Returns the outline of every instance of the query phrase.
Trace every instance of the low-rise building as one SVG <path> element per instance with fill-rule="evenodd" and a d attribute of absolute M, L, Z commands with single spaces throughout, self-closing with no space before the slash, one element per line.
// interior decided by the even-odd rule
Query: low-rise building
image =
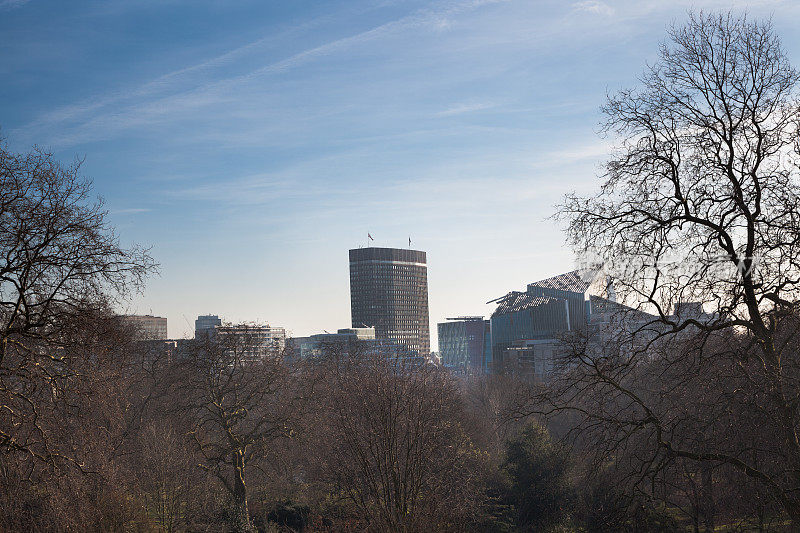
<path fill-rule="evenodd" d="M 199 315 L 195 321 L 195 338 L 198 338 L 206 334 L 214 328 L 222 326 L 222 322 L 219 316 L 215 315 Z"/>
<path fill-rule="evenodd" d="M 338 329 L 336 333 L 330 333 L 326 332 L 305 337 L 295 337 L 290 340 L 290 346 L 294 356 L 302 358 L 319 357 L 327 352 L 348 353 L 351 346 L 358 341 L 373 343 L 376 341 L 375 334 L 375 328 L 370 327 L 368 328 L 346 328 Z"/>
<path fill-rule="evenodd" d="M 293 356 L 305 359 L 326 356 L 346 356 L 351 355 L 396 357 L 420 362 L 420 364 L 429 362 L 430 355 L 421 356 L 414 350 L 410 349 L 405 345 L 390 339 L 376 338 L 375 328 L 346 328 L 340 329 L 335 333 L 324 333 L 303 337 L 295 337 L 288 340 L 289 351 Z"/>
<path fill-rule="evenodd" d="M 437 323 L 439 354 L 442 365 L 456 372 L 465 373 L 475 373 L 484 372 L 489 358 L 490 340 L 490 321 L 485 319 L 481 316 L 461 316 L 463 317 L 447 318 L 447 322 Z"/>
<path fill-rule="evenodd" d="M 273 356 L 283 355 L 286 344 L 286 333 L 285 328 L 267 325 L 249 324 L 240 324 L 238 325 L 226 325 L 213 327 L 206 330 L 206 338 L 211 341 L 216 341 L 232 350 L 237 350 L 237 355 L 247 359 L 252 359 Z"/>

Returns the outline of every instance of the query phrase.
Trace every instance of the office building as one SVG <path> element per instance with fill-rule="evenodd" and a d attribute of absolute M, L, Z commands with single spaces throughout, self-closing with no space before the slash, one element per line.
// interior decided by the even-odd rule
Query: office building
<path fill-rule="evenodd" d="M 491 361 L 486 366 L 495 371 L 502 368 L 515 370 L 524 369 L 545 377 L 551 371 L 553 360 L 558 351 L 559 339 L 563 334 L 586 328 L 592 320 L 592 314 L 608 308 L 615 300 L 613 285 L 609 277 L 599 272 L 573 271 L 529 284 L 525 292 L 513 291 L 489 303 L 496 302 L 497 307 L 491 318 Z"/>
<path fill-rule="evenodd" d="M 601 349 L 607 342 L 613 347 L 621 335 L 638 347 L 648 346 L 666 326 L 656 316 L 617 302 L 612 280 L 602 272 L 590 271 L 573 271 L 529 284 L 525 292 L 513 291 L 493 301 L 498 304 L 491 318 L 491 338 L 490 363 L 486 366 L 492 371 L 530 372 L 545 380 L 554 368 L 554 360 L 566 349 L 562 341 L 565 334 L 576 331 L 587 331 L 593 339 L 594 349 Z M 716 315 L 705 313 L 701 302 L 675 302 L 674 315 L 676 320 L 692 318 L 701 322 L 715 321 Z M 693 335 L 692 328 L 686 328 L 684 335 Z"/>
<path fill-rule="evenodd" d="M 284 328 L 267 325 L 247 324 L 218 326 L 205 330 L 209 339 L 219 341 L 224 346 L 229 346 L 233 349 L 239 350 L 239 354 L 247 358 L 254 358 L 276 355 L 282 355 L 286 344 L 286 332 Z"/>
<path fill-rule="evenodd" d="M 376 339 L 398 344 L 419 355 L 426 356 L 430 351 L 430 330 L 429 321 L 426 252 L 416 250 L 369 247 L 349 250 L 352 327 L 357 328 L 374 327 Z"/>
<path fill-rule="evenodd" d="M 487 353 L 490 348 L 490 320 L 484 320 L 482 316 L 464 316 L 466 317 L 448 318 L 446 322 L 437 324 L 439 353 L 442 365 L 454 371 L 462 373 L 472 373 L 481 372 L 486 369 L 486 362 L 489 358 Z"/>
<path fill-rule="evenodd" d="M 136 334 L 138 339 L 151 341 L 156 340 L 164 340 L 168 339 L 167 318 L 163 317 L 158 317 L 150 315 L 122 315 L 121 318 L 126 325 L 136 329 Z"/>
<path fill-rule="evenodd" d="M 292 350 L 292 354 L 303 359 L 313 357 L 319 357 L 327 354 L 342 355 L 348 354 L 353 346 L 360 344 L 360 349 L 371 349 L 375 343 L 375 328 L 343 328 L 334 333 L 322 333 L 304 337 L 295 337 L 288 340 Z"/>
<path fill-rule="evenodd" d="M 195 322 L 195 339 L 202 335 L 206 335 L 208 331 L 222 325 L 221 319 L 216 315 L 199 315 Z"/>

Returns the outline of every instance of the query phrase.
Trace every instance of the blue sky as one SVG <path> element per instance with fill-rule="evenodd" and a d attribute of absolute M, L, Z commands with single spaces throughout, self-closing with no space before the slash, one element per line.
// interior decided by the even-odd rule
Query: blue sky
<path fill-rule="evenodd" d="M 149 245 L 161 268 L 142 295 L 131 300 L 128 311 L 168 316 L 171 336 L 189 335 L 197 314 L 216 313 L 231 321 L 264 320 L 301 335 L 350 326 L 347 249 L 365 244 L 367 231 L 379 246 L 412 247 L 428 251 L 431 327 L 448 316 L 491 313 L 485 302 L 534 280 L 572 269 L 572 259 L 559 228 L 548 218 L 565 192 L 590 192 L 597 184 L 598 169 L 614 140 L 598 137 L 599 108 L 607 92 L 633 85 L 646 62 L 652 61 L 667 24 L 685 19 L 687 9 L 747 9 L 752 17 L 771 17 L 791 59 L 800 65 L 800 1 L 603 1 L 377 0 L 373 1 L 139 0 L 74 1 L 0 0 L 0 131 L 12 149 L 22 151 L 35 144 L 51 148 L 62 161 L 85 156 L 83 170 L 105 201 L 123 241 Z"/>

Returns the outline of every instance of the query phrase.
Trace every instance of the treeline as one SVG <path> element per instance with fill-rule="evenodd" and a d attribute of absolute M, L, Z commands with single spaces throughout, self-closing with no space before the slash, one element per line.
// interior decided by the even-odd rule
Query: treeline
<path fill-rule="evenodd" d="M 733 530 L 782 531 L 789 524 L 779 505 L 753 481 L 720 463 L 710 465 L 678 458 L 665 461 L 652 477 L 640 464 L 651 453 L 646 442 L 632 440 L 625 448 L 608 446 L 626 411 L 606 409 L 608 424 L 583 427 L 587 419 L 567 412 L 546 416 L 542 396 L 554 394 L 555 381 L 546 385 L 521 376 L 503 375 L 457 378 L 439 367 L 367 351 L 358 343 L 330 348 L 323 357 L 301 362 L 288 353 L 254 359 L 247 335 L 186 343 L 181 351 L 135 341 L 136 333 L 110 315 L 97 315 L 70 331 L 60 359 L 70 364 L 70 379 L 29 398 L 38 415 L 25 438 L 5 443 L 0 481 L 0 527 L 9 531 L 594 531 L 711 531 L 722 524 Z M 752 442 L 752 435 L 741 434 L 741 445 Z"/>

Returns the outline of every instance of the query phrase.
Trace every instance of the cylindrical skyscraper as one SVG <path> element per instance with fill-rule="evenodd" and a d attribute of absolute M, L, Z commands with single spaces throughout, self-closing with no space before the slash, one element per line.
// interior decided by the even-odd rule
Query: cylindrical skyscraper
<path fill-rule="evenodd" d="M 430 340 L 426 253 L 418 250 L 369 247 L 349 250 L 350 270 L 351 314 L 353 327 L 375 327 L 376 338 L 390 340 L 422 355 L 430 353 Z"/>

